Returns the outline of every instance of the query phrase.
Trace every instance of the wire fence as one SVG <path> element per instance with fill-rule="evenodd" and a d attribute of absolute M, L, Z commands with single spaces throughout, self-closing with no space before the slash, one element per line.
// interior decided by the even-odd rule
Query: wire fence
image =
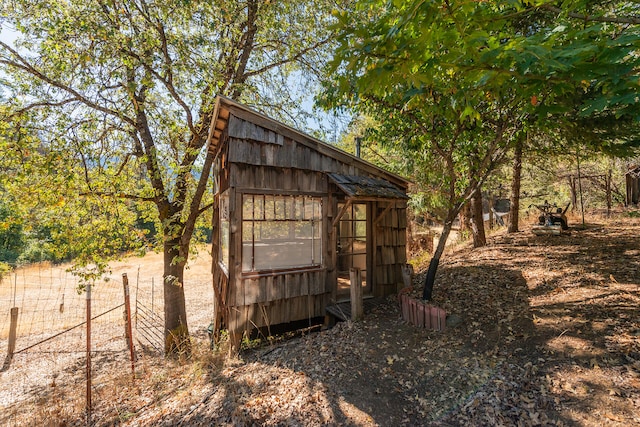
<path fill-rule="evenodd" d="M 74 398 L 76 406 L 85 404 L 90 415 L 91 395 L 100 396 L 100 391 L 108 389 L 108 382 L 114 380 L 113 372 L 122 371 L 124 376 L 131 372 L 135 358 L 141 356 L 142 348 L 161 356 L 163 349 L 163 317 L 162 288 L 156 286 L 157 279 L 141 281 L 138 274 L 129 285 L 131 327 L 137 327 L 134 334 L 129 332 L 125 310 L 125 288 L 122 280 L 117 278 L 95 283 L 89 292 L 79 292 L 79 279 L 60 267 L 45 265 L 36 265 L 18 269 L 0 280 L 0 349 L 7 349 L 0 373 L 0 425 L 11 425 L 15 419 L 24 419 L 24 408 L 39 408 L 44 412 L 54 399 Z M 77 389 L 86 383 L 86 396 Z M 131 352 L 132 345 L 138 350 L 137 354 Z M 59 392 L 64 389 L 75 393 Z M 72 407 L 74 402 L 64 402 Z M 133 335 L 139 339 L 133 343 Z"/>
<path fill-rule="evenodd" d="M 140 287 L 140 281 L 136 289 L 135 310 L 135 318 L 134 322 L 138 341 L 145 349 L 152 350 L 162 354 L 164 347 L 164 331 L 163 322 L 164 302 L 162 296 L 162 288 L 158 289 L 155 279 L 152 278 L 151 281 L 143 282 Z"/>

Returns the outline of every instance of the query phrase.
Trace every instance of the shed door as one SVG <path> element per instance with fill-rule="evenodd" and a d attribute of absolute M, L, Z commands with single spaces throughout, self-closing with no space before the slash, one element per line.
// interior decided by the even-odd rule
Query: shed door
<path fill-rule="evenodd" d="M 371 295 L 372 289 L 367 273 L 367 262 L 368 258 L 367 253 L 368 242 L 367 221 L 367 207 L 366 203 L 352 203 L 347 209 L 338 222 L 337 226 L 337 260 L 338 282 L 337 296 L 339 300 L 349 299 L 350 295 L 350 269 L 356 267 L 361 270 L 363 282 L 363 295 Z M 339 212 L 343 209 L 344 203 L 339 203 L 338 208 Z"/>

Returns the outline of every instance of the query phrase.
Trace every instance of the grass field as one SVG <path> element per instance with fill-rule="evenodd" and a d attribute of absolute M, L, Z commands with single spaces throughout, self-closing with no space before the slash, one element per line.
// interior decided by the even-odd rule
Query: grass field
<path fill-rule="evenodd" d="M 0 282 L 0 349 L 7 353 L 11 307 L 18 307 L 17 336 L 14 358 L 5 357 L 0 373 L 0 406 L 5 416 L 0 418 L 0 424 L 13 423 L 27 406 L 46 412 L 49 407 L 36 402 L 60 397 L 58 410 L 77 411 L 83 404 L 84 369 L 86 349 L 86 293 L 78 291 L 78 279 L 67 271 L 70 265 L 52 265 L 43 263 L 16 269 Z M 129 365 L 127 345 L 124 336 L 124 307 L 123 274 L 127 274 L 130 288 L 135 342 L 139 363 L 152 356 L 141 353 L 140 332 L 137 328 L 136 307 L 138 302 L 152 308 L 162 319 L 163 307 L 162 279 L 163 255 L 149 252 L 143 257 L 127 257 L 110 264 L 109 280 L 96 282 L 91 294 L 91 315 L 97 318 L 92 321 L 91 346 L 93 362 L 94 387 L 97 399 L 101 399 L 99 391 L 115 387 L 114 373 L 126 371 Z M 185 293 L 187 301 L 188 322 L 192 336 L 205 337 L 212 315 L 211 257 L 204 246 L 193 256 L 185 273 Z M 75 403 L 67 402 L 69 390 Z M 37 419 L 47 419 L 49 415 L 39 414 Z"/>
<path fill-rule="evenodd" d="M 19 307 L 19 318 L 17 337 L 63 330 L 85 320 L 86 294 L 78 292 L 78 279 L 67 271 L 69 264 L 55 265 L 41 263 L 16 269 L 0 281 L 0 340 L 8 337 L 10 312 L 11 307 Z M 122 279 L 122 274 L 128 275 L 133 305 L 137 296 L 149 301 L 153 292 L 153 306 L 162 312 L 162 286 L 163 256 L 159 253 L 149 253 L 142 257 L 129 257 L 110 263 L 109 281 L 98 281 L 92 291 L 92 314 L 98 315 L 124 302 Z M 188 323 L 196 328 L 206 327 L 212 315 L 211 258 L 206 248 L 202 247 L 197 254 L 193 255 L 185 274 L 185 289 L 188 313 Z"/>

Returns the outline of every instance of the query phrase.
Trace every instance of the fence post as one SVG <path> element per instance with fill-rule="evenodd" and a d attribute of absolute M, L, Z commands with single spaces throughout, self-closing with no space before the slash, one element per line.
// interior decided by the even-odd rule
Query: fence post
<path fill-rule="evenodd" d="M 135 364 L 134 366 L 135 358 L 134 347 L 133 343 L 132 334 L 131 315 L 130 296 L 128 277 L 126 273 L 122 273 L 124 293 L 125 303 L 125 335 L 127 339 L 127 345 L 129 349 L 130 354 L 131 366 L 132 373 L 135 377 Z"/>
<path fill-rule="evenodd" d="M 87 424 L 91 425 L 91 409 L 92 405 L 91 398 L 91 384 L 92 380 L 91 373 L 91 301 L 91 283 L 87 283 L 86 294 L 86 334 L 87 332 L 86 341 L 86 402 L 87 420 Z"/>
<path fill-rule="evenodd" d="M 363 298 L 362 281 L 361 270 L 358 268 L 350 268 L 350 286 L 351 308 L 351 320 L 361 320 L 363 317 Z"/>
<path fill-rule="evenodd" d="M 10 325 L 8 347 L 8 356 L 10 359 L 15 351 L 16 339 L 17 324 L 18 316 L 18 311 L 19 311 L 18 307 L 12 307 L 10 310 Z"/>

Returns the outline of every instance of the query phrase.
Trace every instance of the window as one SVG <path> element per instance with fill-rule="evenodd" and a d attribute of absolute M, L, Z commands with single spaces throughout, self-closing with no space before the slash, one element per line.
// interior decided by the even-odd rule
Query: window
<path fill-rule="evenodd" d="M 242 272 L 304 267 L 321 265 L 322 261 L 321 227 L 322 209 L 321 198 L 295 196 L 243 195 L 242 219 Z"/>
<path fill-rule="evenodd" d="M 346 210 L 337 225 L 337 251 L 338 297 L 348 297 L 350 290 L 350 269 L 356 267 L 360 269 L 362 274 L 363 284 L 365 294 L 371 293 L 371 287 L 367 280 L 367 204 L 353 203 Z M 344 204 L 338 203 L 338 209 L 342 210 Z"/>
<path fill-rule="evenodd" d="M 225 267 L 227 272 L 229 267 L 229 248 L 230 244 L 229 221 L 229 195 L 228 191 L 226 191 L 220 195 L 220 207 L 219 211 L 220 219 L 220 232 L 219 230 L 220 248 L 219 259 L 221 264 Z"/>

